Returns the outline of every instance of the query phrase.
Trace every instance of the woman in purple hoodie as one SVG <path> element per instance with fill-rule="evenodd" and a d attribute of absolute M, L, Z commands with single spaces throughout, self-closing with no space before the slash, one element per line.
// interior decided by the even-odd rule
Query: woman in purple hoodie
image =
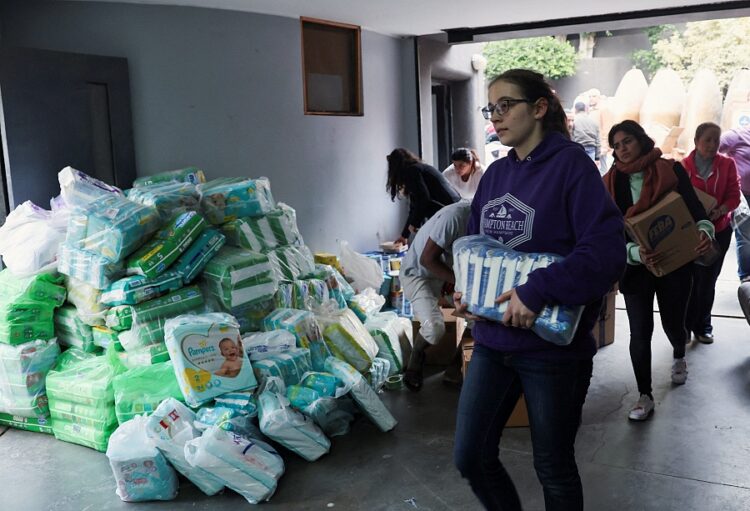
<path fill-rule="evenodd" d="M 502 143 L 513 148 L 505 158 L 496 161 L 487 169 L 473 201 L 467 234 L 484 234 L 497 239 L 510 248 L 523 252 L 559 254 L 563 260 L 531 273 L 526 283 L 498 297 L 498 302 L 510 302 L 502 322 L 477 319 L 472 331 L 476 343 L 459 401 L 454 459 L 463 477 L 468 479 L 475 494 L 487 509 L 520 510 L 521 504 L 513 483 L 499 459 L 499 444 L 503 428 L 522 392 L 527 402 L 535 468 L 544 492 L 547 509 L 583 510 L 583 494 L 574 454 L 574 443 L 592 372 L 592 359 L 597 349 L 591 333 L 601 301 L 625 268 L 623 218 L 605 189 L 595 165 L 580 145 L 570 141 L 564 109 L 541 74 L 526 70 L 507 70 L 489 85 L 489 105 L 482 111 L 492 122 Z M 562 347 L 545 341 L 529 330 L 543 306 L 557 304 L 586 306 L 572 343 Z M 466 306 L 459 306 L 458 312 L 465 314 Z"/>

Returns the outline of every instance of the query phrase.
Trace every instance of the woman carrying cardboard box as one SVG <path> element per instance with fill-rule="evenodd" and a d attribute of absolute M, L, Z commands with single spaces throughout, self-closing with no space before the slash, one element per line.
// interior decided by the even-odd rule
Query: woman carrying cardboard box
<path fill-rule="evenodd" d="M 629 420 L 647 420 L 654 408 L 651 375 L 651 342 L 653 331 L 653 301 L 656 294 L 663 328 L 673 348 L 672 383 L 684 384 L 687 377 L 687 364 L 685 358 L 685 345 L 689 335 L 685 323 L 692 282 L 692 261 L 661 277 L 655 276 L 648 268 L 659 264 L 665 255 L 658 248 L 652 251 L 638 244 L 627 235 L 627 267 L 619 283 L 619 290 L 624 295 L 630 327 L 630 354 L 640 396 L 629 412 Z M 613 149 L 615 160 L 610 170 L 604 177 L 604 183 L 626 220 L 649 209 L 672 191 L 680 194 L 701 232 L 701 240 L 696 249 L 696 257 L 710 251 L 714 229 L 691 184 L 690 179 L 681 165 L 673 160 L 661 158 L 661 152 L 639 124 L 630 119 L 613 126 L 608 134 L 609 144 Z"/>

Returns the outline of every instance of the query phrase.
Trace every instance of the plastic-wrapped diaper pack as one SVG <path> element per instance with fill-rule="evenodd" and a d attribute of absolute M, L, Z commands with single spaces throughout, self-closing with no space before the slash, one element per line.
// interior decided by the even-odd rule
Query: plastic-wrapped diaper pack
<path fill-rule="evenodd" d="M 303 240 L 297 225 L 295 210 L 283 203 L 278 203 L 276 208 L 263 217 L 249 217 L 236 219 L 223 225 L 221 230 L 226 234 L 229 243 L 233 246 L 259 252 L 285 245 L 304 245 Z"/>
<path fill-rule="evenodd" d="M 286 388 L 286 396 L 292 407 L 298 410 L 315 422 L 328 437 L 340 436 L 348 433 L 350 424 L 353 419 L 353 415 L 345 410 L 339 408 L 339 404 L 335 397 L 322 395 L 316 389 L 302 385 L 292 385 Z"/>
<path fill-rule="evenodd" d="M 127 198 L 132 201 L 143 205 L 155 207 L 163 221 L 168 221 L 176 213 L 183 211 L 190 210 L 195 211 L 199 209 L 199 197 L 194 184 L 188 183 L 183 183 L 173 182 L 171 183 L 160 183 L 131 189 L 126 191 Z"/>
<path fill-rule="evenodd" d="M 365 325 L 375 341 L 378 347 L 378 352 L 377 357 L 382 358 L 389 361 L 390 365 L 389 375 L 394 375 L 403 372 L 404 368 L 403 356 L 399 336 L 400 338 L 401 326 L 397 314 L 393 312 L 375 314 L 369 317 L 365 323 Z"/>
<path fill-rule="evenodd" d="M 380 311 L 385 303 L 385 297 L 384 297 L 371 288 L 366 288 L 363 292 L 355 295 L 350 299 L 348 301 L 348 306 L 357 316 L 363 323 L 367 321 L 367 319 Z"/>
<path fill-rule="evenodd" d="M 365 376 L 370 385 L 375 391 L 379 391 L 384 385 L 389 375 L 390 369 L 390 362 L 384 358 L 375 357 L 369 371 Z"/>
<path fill-rule="evenodd" d="M 205 176 L 203 171 L 196 167 L 192 166 L 184 168 L 157 173 L 149 176 L 144 176 L 137 178 L 133 181 L 133 187 L 136 188 L 146 187 L 160 184 L 175 183 L 189 183 L 195 185 L 205 183 Z"/>
<path fill-rule="evenodd" d="M 253 419 L 250 415 L 244 414 L 237 410 L 219 406 L 216 407 L 204 407 L 198 410 L 194 424 L 197 429 L 204 431 L 214 426 L 247 438 L 255 438 L 260 439 L 264 437 L 258 427 L 253 424 Z M 257 417 L 257 408 L 255 415 Z"/>
<path fill-rule="evenodd" d="M 345 386 L 349 387 L 351 396 L 360 407 L 365 414 L 381 431 L 386 432 L 392 429 L 396 426 L 397 422 L 362 375 L 358 372 L 350 365 L 343 361 L 333 357 L 329 357 L 325 363 L 326 371 L 334 375 L 343 381 Z"/>
<path fill-rule="evenodd" d="M 124 265 L 123 261 L 113 262 L 100 255 L 90 251 L 79 249 L 64 242 L 60 247 L 58 262 L 58 272 L 81 281 L 98 290 L 104 289 L 124 274 Z"/>
<path fill-rule="evenodd" d="M 279 378 L 286 385 L 291 385 L 299 383 L 304 374 L 312 370 L 309 350 L 302 348 L 294 348 L 285 352 L 279 353 L 268 353 L 264 357 L 253 362 L 253 368 L 257 377 L 258 381 L 262 384 L 270 378 Z"/>
<path fill-rule="evenodd" d="M 159 227 L 161 220 L 155 208 L 138 204 L 118 195 L 108 195 L 97 200 L 84 208 L 76 208 L 71 214 L 69 222 L 66 243 L 74 248 L 93 252 L 113 262 L 121 261 L 143 244 L 148 238 Z"/>
<path fill-rule="evenodd" d="M 462 238 L 453 247 L 454 269 L 456 276 L 456 290 L 463 293 L 462 302 L 467 304 L 469 312 L 494 321 L 501 321 L 507 307 L 507 302 L 497 305 L 494 300 L 504 292 L 525 284 L 530 273 L 538 269 L 546 267 L 563 258 L 553 254 L 523 253 L 510 249 L 494 239 L 483 235 L 475 235 Z M 556 304 L 545 306 L 538 316 L 531 330 L 544 340 L 559 345 L 566 345 L 571 342 L 576 331 L 584 306 L 568 306 Z"/>
<path fill-rule="evenodd" d="M 170 360 L 167 348 L 163 341 L 162 342 L 151 344 L 128 351 L 119 352 L 118 356 L 122 364 L 129 369 L 157 364 Z"/>
<path fill-rule="evenodd" d="M 279 283 L 279 288 L 275 297 L 275 303 L 278 308 L 291 308 L 311 311 L 316 309 L 321 306 L 330 299 L 329 291 L 325 282 L 319 279 L 311 278 L 302 280 L 295 280 L 292 282 L 284 281 Z"/>
<path fill-rule="evenodd" d="M 143 275 L 150 278 L 155 277 L 164 271 L 179 258 L 198 237 L 207 226 L 203 217 L 195 211 L 186 211 L 175 215 L 166 226 L 161 229 L 145 244 L 138 249 L 128 260 L 126 269 L 128 274 Z"/>
<path fill-rule="evenodd" d="M 186 443 L 201 436 L 201 432 L 194 427 L 195 413 L 182 403 L 172 397 L 163 401 L 146 421 L 146 434 L 175 468 L 179 472 L 185 476 L 207 495 L 214 495 L 224 489 L 224 482 L 203 469 L 192 465 L 185 460 Z"/>
<path fill-rule="evenodd" d="M 296 347 L 296 336 L 289 332 L 284 330 L 274 330 L 267 332 L 255 332 L 249 333 L 243 336 L 242 341 L 243 346 L 251 361 L 259 360 L 272 353 L 282 353 Z"/>
<path fill-rule="evenodd" d="M 84 323 L 80 318 L 75 307 L 71 305 L 64 305 L 56 310 L 54 316 L 55 331 L 58 341 L 61 345 L 75 347 L 87 352 L 93 352 L 99 349 L 94 343 L 92 327 Z"/>
<path fill-rule="evenodd" d="M 330 307 L 320 309 L 315 316 L 323 332 L 324 339 L 332 355 L 346 361 L 363 374 L 367 372 L 378 352 L 378 347 L 375 341 L 362 323 L 350 309 L 334 309 Z"/>
<path fill-rule="evenodd" d="M 273 268 L 278 280 L 287 280 L 291 281 L 312 275 L 315 271 L 315 265 L 312 253 L 308 247 L 303 246 L 283 246 L 270 250 L 266 253 Z"/>
<path fill-rule="evenodd" d="M 111 195 L 123 197 L 123 192 L 118 188 L 110 185 L 92 177 L 69 166 L 62 169 L 58 174 L 58 179 L 63 200 L 69 207 L 85 207 L 91 203 Z"/>
<path fill-rule="evenodd" d="M 114 395 L 116 417 L 119 423 L 123 424 L 138 415 L 151 415 L 163 400 L 171 397 L 179 400 L 183 398 L 171 361 L 161 363 L 142 367 L 136 367 L 116 376 L 112 383 Z"/>
<path fill-rule="evenodd" d="M 119 337 L 117 332 L 104 326 L 94 326 L 92 329 L 93 342 L 95 346 L 105 349 L 114 344 L 118 345 L 118 349 L 122 349 L 119 343 Z"/>
<path fill-rule="evenodd" d="M 329 290 L 330 297 L 338 304 L 339 308 L 347 308 L 347 301 L 351 299 L 355 294 L 354 290 L 338 270 L 328 265 L 316 264 L 315 271 L 312 276 L 325 282 Z"/>
<path fill-rule="evenodd" d="M 15 345 L 35 340 L 47 340 L 54 337 L 53 313 L 55 308 L 61 306 L 65 299 L 66 291 L 62 284 L 62 276 L 56 273 L 43 273 L 28 277 L 17 278 L 6 268 L 0 272 L 0 343 Z"/>
<path fill-rule="evenodd" d="M 65 276 L 65 284 L 67 291 L 67 301 L 75 306 L 79 317 L 84 323 L 91 326 L 104 325 L 105 308 L 100 301 L 101 295 L 101 290 L 97 289 L 90 285 L 73 277 Z"/>
<path fill-rule="evenodd" d="M 110 308 L 107 312 L 105 318 L 106 325 L 114 330 L 121 331 L 130 329 L 136 324 L 164 318 L 176 316 L 200 307 L 204 303 L 202 295 L 197 286 L 190 286 L 170 293 L 166 295 L 134 305 L 123 305 Z"/>
<path fill-rule="evenodd" d="M 257 403 L 253 392 L 231 392 L 222 395 L 215 398 L 215 402 L 217 406 L 235 411 L 240 415 L 246 415 L 250 417 L 257 417 Z"/>
<path fill-rule="evenodd" d="M 201 201 L 201 206 L 208 220 L 215 225 L 223 224 L 241 217 L 256 217 L 268 214 L 275 208 L 275 202 L 272 196 L 270 183 L 267 178 L 262 177 L 258 179 L 240 178 L 220 178 L 197 186 Z"/>
<path fill-rule="evenodd" d="M 117 485 L 116 493 L 124 502 L 139 502 L 155 500 L 172 500 L 177 496 L 178 488 L 178 480 L 177 475 L 165 458 L 151 442 L 146 434 L 146 417 L 137 416 L 118 427 L 111 436 L 106 453 Z"/>
<path fill-rule="evenodd" d="M 0 344 L 0 413 L 8 414 L 12 416 L 35 419 L 45 421 L 49 419 L 49 411 L 45 392 L 46 378 L 47 374 L 54 365 L 61 349 L 53 338 L 49 341 L 37 340 L 15 346 Z"/>
<path fill-rule="evenodd" d="M 203 271 L 205 267 L 224 245 L 226 241 L 226 237 L 216 229 L 212 228 L 206 228 L 200 235 L 176 261 L 171 268 L 182 276 L 184 286 L 193 282 L 198 275 Z"/>
<path fill-rule="evenodd" d="M 165 340 L 185 401 L 191 406 L 196 407 L 224 393 L 241 390 L 251 390 L 258 385 L 250 362 L 242 347 L 238 324 L 232 316 L 222 313 L 208 313 L 199 315 L 184 315 L 168 320 L 165 325 Z"/>
<path fill-rule="evenodd" d="M 310 349 L 312 366 L 314 370 L 322 370 L 325 360 L 330 354 L 317 321 L 315 315 L 307 311 L 280 308 L 273 311 L 263 320 L 263 330 L 269 332 L 275 330 L 285 330 L 295 335 L 298 347 Z"/>
<path fill-rule="evenodd" d="M 102 304 L 109 306 L 126 305 L 135 305 L 164 295 L 177 290 L 183 286 L 182 276 L 178 273 L 170 270 L 152 278 L 141 275 L 134 275 L 118 280 L 113 283 L 105 290 L 101 294 L 100 300 Z"/>
<path fill-rule="evenodd" d="M 228 246 L 224 246 L 206 266 L 203 272 L 203 280 L 207 291 L 226 309 L 238 308 L 253 303 L 263 302 L 273 299 L 278 287 L 271 265 L 267 256 L 262 254 Z"/>
<path fill-rule="evenodd" d="M 273 300 L 262 301 L 254 302 L 226 310 L 230 314 L 235 317 L 240 325 L 240 332 L 243 333 L 258 331 L 263 329 L 263 323 L 265 318 L 275 309 Z M 220 309 L 223 307 L 212 297 L 215 309 Z"/>
<path fill-rule="evenodd" d="M 17 276 L 28 276 L 42 271 L 55 269 L 59 244 L 64 241 L 67 229 L 68 212 L 50 212 L 36 205 L 29 200 L 16 207 L 6 218 L 5 222 L 0 229 L 0 254 L 5 265 Z"/>

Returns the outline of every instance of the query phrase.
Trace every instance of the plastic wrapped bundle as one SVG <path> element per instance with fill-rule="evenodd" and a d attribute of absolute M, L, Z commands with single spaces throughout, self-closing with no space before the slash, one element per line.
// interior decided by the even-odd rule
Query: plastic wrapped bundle
<path fill-rule="evenodd" d="M 192 466 L 185 458 L 185 444 L 190 441 L 201 436 L 201 432 L 194 427 L 195 413 L 186 406 L 174 398 L 168 398 L 163 401 L 146 421 L 146 434 L 175 468 L 179 472 L 185 476 L 207 495 L 214 495 L 224 488 L 224 482 L 199 467 Z"/>
<path fill-rule="evenodd" d="M 253 392 L 232 392 L 221 395 L 214 399 L 217 406 L 232 410 L 238 414 L 253 417 L 257 417 L 257 403 Z"/>
<path fill-rule="evenodd" d="M 98 347 L 105 349 L 114 344 L 119 349 L 121 349 L 118 332 L 115 331 L 104 326 L 94 326 L 92 328 L 93 344 Z"/>
<path fill-rule="evenodd" d="M 390 362 L 387 360 L 382 358 L 376 357 L 373 362 L 369 371 L 366 376 L 367 381 L 368 381 L 373 389 L 377 392 L 383 387 L 389 375 L 390 369 Z"/>
<path fill-rule="evenodd" d="M 128 351 L 119 352 L 118 356 L 122 364 L 129 369 L 139 368 L 140 367 L 149 366 L 170 360 L 166 344 L 162 341 L 157 343 L 147 345 L 135 348 Z"/>
<path fill-rule="evenodd" d="M 337 400 L 333 397 L 321 395 L 316 389 L 299 385 L 292 385 L 287 388 L 286 395 L 292 406 L 314 421 L 327 436 L 340 436 L 348 433 L 350 424 L 353 419 L 353 415 L 344 410 L 339 408 Z"/>
<path fill-rule="evenodd" d="M 48 434 L 53 434 L 53 430 L 51 425 L 51 421 L 48 417 L 29 418 L 0 412 L 0 426 L 7 426 L 16 429 Z"/>
<path fill-rule="evenodd" d="M 529 274 L 538 269 L 546 267 L 563 258 L 554 254 L 517 252 L 506 247 L 495 239 L 482 235 L 475 235 L 462 238 L 454 244 L 454 269 L 456 276 L 456 290 L 463 293 L 462 302 L 467 304 L 469 312 L 494 321 L 501 321 L 507 307 L 507 302 L 497 305 L 494 300 L 501 294 L 526 283 Z M 538 316 L 531 330 L 544 340 L 559 345 L 567 345 L 573 340 L 584 306 L 568 306 L 556 304 L 545 306 Z"/>
<path fill-rule="evenodd" d="M 196 167 L 192 166 L 184 168 L 157 173 L 153 175 L 136 178 L 133 182 L 133 188 L 140 188 L 159 184 L 174 183 L 189 183 L 195 185 L 205 183 L 205 176 L 203 171 Z"/>
<path fill-rule="evenodd" d="M 54 316 L 55 333 L 60 344 L 66 346 L 75 347 L 87 352 L 93 352 L 99 349 L 94 343 L 92 327 L 83 323 L 79 316 L 75 307 L 71 305 L 66 305 L 56 310 Z"/>
<path fill-rule="evenodd" d="M 200 235 L 177 260 L 172 266 L 172 270 L 179 273 L 182 277 L 184 285 L 192 283 L 210 261 L 220 250 L 224 245 L 226 241 L 226 237 L 217 230 L 213 228 L 206 228 Z"/>
<path fill-rule="evenodd" d="M 49 410 L 45 390 L 46 378 L 47 374 L 54 365 L 60 352 L 59 347 L 55 340 L 44 341 L 38 340 L 16 346 L 12 346 L 0 344 L 0 414 L 7 414 L 11 416 L 40 420 L 44 423 L 49 420 Z"/>
<path fill-rule="evenodd" d="M 187 210 L 196 211 L 199 209 L 199 197 L 194 184 L 188 183 L 175 183 L 162 183 L 136 188 L 126 191 L 128 199 L 139 204 L 156 208 L 162 221 L 166 222 L 176 213 Z"/>
<path fill-rule="evenodd" d="M 389 375 L 394 375 L 403 372 L 404 368 L 403 359 L 403 355 L 399 338 L 400 338 L 402 327 L 396 313 L 389 312 L 372 315 L 365 323 L 365 326 L 373 337 L 378 347 L 378 352 L 377 357 L 382 358 L 389 361 L 390 365 Z"/>
<path fill-rule="evenodd" d="M 257 379 L 262 384 L 270 378 L 275 377 L 281 379 L 285 385 L 298 384 L 306 372 L 312 371 L 312 367 L 309 350 L 301 348 L 295 348 L 281 353 L 269 353 L 263 358 L 253 362 L 253 366 Z"/>
<path fill-rule="evenodd" d="M 100 353 L 95 353 L 85 352 L 77 348 L 68 348 L 58 356 L 53 369 L 56 371 L 63 371 L 85 360 L 88 360 L 103 355 Z"/>
<path fill-rule="evenodd" d="M 350 394 L 365 414 L 381 431 L 385 432 L 392 429 L 396 426 L 397 422 L 362 375 L 358 372 L 350 365 L 343 361 L 333 357 L 329 357 L 326 361 L 326 370 L 343 381 L 345 385 L 350 389 Z"/>
<path fill-rule="evenodd" d="M 151 415 L 163 400 L 170 397 L 181 401 L 183 399 L 171 360 L 149 366 L 134 368 L 116 376 L 113 381 L 113 388 L 116 414 L 118 422 L 122 424 L 138 415 Z"/>
<path fill-rule="evenodd" d="M 313 277 L 323 280 L 326 284 L 329 290 L 329 295 L 331 299 L 335 300 L 339 307 L 343 309 L 347 307 L 347 301 L 351 299 L 355 294 L 354 290 L 338 270 L 328 265 L 316 264 Z"/>
<path fill-rule="evenodd" d="M 289 332 L 284 330 L 274 330 L 267 332 L 253 332 L 246 335 L 242 338 L 242 344 L 251 361 L 259 360 L 272 353 L 282 353 L 288 351 L 296 346 L 296 336 Z"/>
<path fill-rule="evenodd" d="M 227 309 L 227 312 L 236 318 L 240 326 L 240 332 L 243 334 L 247 332 L 262 330 L 264 320 L 275 308 L 273 300 L 266 300 L 243 305 L 238 307 Z"/>
<path fill-rule="evenodd" d="M 181 274 L 173 271 L 167 271 L 155 277 L 151 278 L 141 275 L 135 275 L 124 278 L 114 282 L 105 290 L 101 294 L 100 300 L 102 304 L 109 306 L 126 305 L 135 305 L 164 295 L 177 290 L 183 286 L 183 282 Z"/>
<path fill-rule="evenodd" d="M 152 444 L 146 434 L 146 418 L 137 415 L 131 420 L 119 426 L 112 435 L 106 452 L 117 486 L 116 493 L 124 502 L 139 502 L 155 500 L 172 500 L 177 496 L 178 488 L 178 480 L 177 475 L 161 453 Z"/>
<path fill-rule="evenodd" d="M 163 318 L 173 317 L 198 308 L 204 303 L 202 295 L 197 286 L 190 286 L 151 300 L 135 305 L 125 305 L 113 307 L 108 310 L 105 318 L 106 324 L 109 328 L 118 331 L 128 330 L 135 325 Z"/>
<path fill-rule="evenodd" d="M 298 347 L 310 349 L 313 370 L 322 370 L 325 359 L 331 354 L 324 341 L 321 331 L 313 313 L 306 311 L 280 308 L 274 311 L 263 320 L 263 330 L 269 332 L 275 330 L 285 330 L 295 335 Z"/>
<path fill-rule="evenodd" d="M 248 438 L 262 438 L 262 433 L 253 423 L 253 417 L 247 414 L 242 413 L 235 409 L 232 409 L 221 406 L 214 407 L 204 407 L 198 410 L 194 424 L 196 428 L 204 431 L 214 426 L 229 432 Z M 257 416 L 257 408 L 254 415 Z"/>
<path fill-rule="evenodd" d="M 238 435 L 214 426 L 207 429 L 202 436 L 186 443 L 185 454 L 188 463 L 211 474 L 229 488 L 243 496 L 251 504 L 257 504 L 270 499 L 276 489 L 278 480 L 284 474 L 284 464 L 280 455 L 269 445 L 259 440 Z"/>
<path fill-rule="evenodd" d="M 277 208 L 270 212 L 266 216 L 255 218 L 250 217 L 234 220 L 223 225 L 222 229 L 232 246 L 248 249 L 254 251 L 264 251 L 286 245 L 304 245 L 303 240 L 297 225 L 295 210 L 283 203 L 278 203 Z"/>
<path fill-rule="evenodd" d="M 311 311 L 321 306 L 330 298 L 327 285 L 321 279 L 306 279 L 304 280 L 296 280 L 292 282 L 284 281 L 279 283 L 278 290 L 275 296 L 275 303 L 277 308 L 291 308 Z"/>
<path fill-rule="evenodd" d="M 367 288 L 362 293 L 354 295 L 347 303 L 349 307 L 363 323 L 367 321 L 368 317 L 372 316 L 380 311 L 385 303 L 385 297 L 379 294 L 372 288 Z"/>
<path fill-rule="evenodd" d="M 320 309 L 316 318 L 323 332 L 323 337 L 332 355 L 346 361 L 363 374 L 367 372 L 378 352 L 378 347 L 371 335 L 362 323 L 350 309 L 335 309 L 330 308 Z"/>
<path fill-rule="evenodd" d="M 67 301 L 74 305 L 81 320 L 86 324 L 92 326 L 99 326 L 104 325 L 105 308 L 100 301 L 102 291 L 90 285 L 73 277 L 66 276 L 65 283 L 67 290 Z"/>
<path fill-rule="evenodd" d="M 67 292 L 64 286 L 64 277 L 56 272 L 36 274 L 32 276 L 24 277 L 17 277 L 7 269 L 0 271 L 0 302 L 12 302 L 16 300 L 33 301 L 44 303 L 54 307 L 60 307 L 64 302 Z"/>
<path fill-rule="evenodd" d="M 67 229 L 68 212 L 50 212 L 36 205 L 29 200 L 14 209 L 7 217 L 4 224 L 0 228 L 0 254 L 4 263 L 15 275 L 22 276 L 32 275 L 47 270 L 55 269 L 58 251 L 60 243 L 64 241 Z"/>
<path fill-rule="evenodd" d="M 69 166 L 62 169 L 58 174 L 58 179 L 60 186 L 62 198 L 67 205 L 73 207 L 85 207 L 91 203 L 112 195 L 116 196 L 123 197 L 123 192 L 118 188 L 110 185 L 92 177 Z"/>
<path fill-rule="evenodd" d="M 62 285 L 62 277 L 57 274 L 39 274 L 32 277 L 17 278 L 11 274 L 9 270 L 0 271 L 0 343 L 15 345 L 35 340 L 47 340 L 54 337 L 54 326 L 53 319 L 54 309 L 62 304 L 65 298 L 65 289 Z"/>
<path fill-rule="evenodd" d="M 206 290 L 226 309 L 238 308 L 253 303 L 264 302 L 273 299 L 278 287 L 270 262 L 266 255 L 232 247 L 225 246 L 218 253 L 206 266 L 203 273 L 203 278 Z"/>
<path fill-rule="evenodd" d="M 271 193 L 270 183 L 267 178 L 262 177 L 258 179 L 238 178 L 221 178 L 196 186 L 201 198 L 201 206 L 208 220 L 215 225 L 223 224 L 241 217 L 257 217 L 269 214 L 275 207 L 275 202 Z"/>
<path fill-rule="evenodd" d="M 255 389 L 257 383 L 252 367 L 242 347 L 238 324 L 233 317 L 223 313 L 209 313 L 198 315 L 184 315 L 168 320 L 165 325 L 165 341 L 185 400 L 188 405 L 196 407 L 226 392 Z"/>
<path fill-rule="evenodd" d="M 121 261 L 141 246 L 160 225 L 161 220 L 155 208 L 134 203 L 121 196 L 108 195 L 83 208 L 74 210 L 70 215 L 66 244 L 78 249 L 91 251 L 113 262 Z"/>
<path fill-rule="evenodd" d="M 60 247 L 58 263 L 58 271 L 63 274 L 85 283 L 97 290 L 105 289 L 115 280 L 121 277 L 124 273 L 124 265 L 122 261 L 112 262 L 107 258 L 90 251 L 78 249 L 73 246 L 63 243 Z"/>
<path fill-rule="evenodd" d="M 284 246 L 271 250 L 266 253 L 273 268 L 278 280 L 287 280 L 291 281 L 305 277 L 311 276 L 315 271 L 315 265 L 312 253 L 307 246 Z"/>

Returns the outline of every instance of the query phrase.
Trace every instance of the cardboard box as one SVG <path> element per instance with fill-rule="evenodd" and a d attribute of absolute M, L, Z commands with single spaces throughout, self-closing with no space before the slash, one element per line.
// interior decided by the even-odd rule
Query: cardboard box
<path fill-rule="evenodd" d="M 657 276 L 663 276 L 696 259 L 697 255 L 695 249 L 700 242 L 699 232 L 681 196 L 675 192 L 669 192 L 663 199 L 649 209 L 635 216 L 625 219 L 625 227 L 632 238 L 640 245 L 652 250 L 657 248 L 663 255 L 663 259 L 658 265 L 646 267 Z"/>
<path fill-rule="evenodd" d="M 708 214 L 716 207 L 718 203 L 716 199 L 711 195 L 699 189 L 694 187 L 695 192 L 698 198 L 702 204 L 707 214 Z"/>
<path fill-rule="evenodd" d="M 615 313 L 616 291 L 611 291 L 604 298 L 597 321 L 592 330 L 592 334 L 596 342 L 598 348 L 614 343 L 615 329 Z"/>

